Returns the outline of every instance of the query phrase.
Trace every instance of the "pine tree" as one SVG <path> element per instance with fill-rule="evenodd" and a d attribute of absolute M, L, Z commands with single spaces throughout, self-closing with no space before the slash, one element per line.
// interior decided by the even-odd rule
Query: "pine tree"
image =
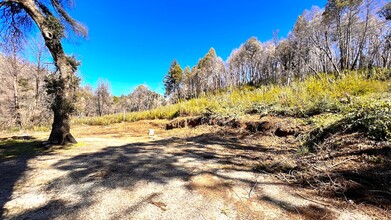
<path fill-rule="evenodd" d="M 181 84 L 183 77 L 183 71 L 178 62 L 174 59 L 170 66 L 169 70 L 164 79 L 165 92 L 165 96 L 167 97 L 171 97 L 171 98 L 174 102 L 179 101 L 177 100 L 181 98 L 180 89 Z"/>

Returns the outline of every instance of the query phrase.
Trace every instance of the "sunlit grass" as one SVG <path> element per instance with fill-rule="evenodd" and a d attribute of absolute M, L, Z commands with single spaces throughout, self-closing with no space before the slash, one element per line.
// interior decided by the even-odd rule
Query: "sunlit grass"
<path fill-rule="evenodd" d="M 100 117 L 73 118 L 73 124 L 102 125 L 106 125 L 128 121 L 132 122 L 140 120 L 167 119 L 171 119 L 181 116 L 197 116 L 201 115 L 207 111 L 211 111 L 216 114 L 231 116 L 239 116 L 244 114 L 250 109 L 265 106 L 265 110 L 276 111 L 289 111 L 293 114 L 304 115 L 316 112 L 338 111 L 344 108 L 346 102 L 350 102 L 353 98 L 360 98 L 364 99 L 388 92 L 390 91 L 390 81 L 377 77 L 368 78 L 364 72 L 347 72 L 339 77 L 333 75 L 321 74 L 318 76 L 311 76 L 303 81 L 295 81 L 289 86 L 270 85 L 257 88 L 249 87 L 245 87 L 234 89 L 228 92 L 221 92 L 216 94 L 204 96 L 172 105 L 165 106 L 149 111 L 126 113 L 125 116 L 121 114 L 108 115 Z"/>

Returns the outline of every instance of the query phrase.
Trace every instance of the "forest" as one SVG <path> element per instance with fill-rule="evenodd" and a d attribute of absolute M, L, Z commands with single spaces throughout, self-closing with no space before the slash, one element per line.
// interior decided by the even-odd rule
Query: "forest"
<path fill-rule="evenodd" d="M 259 42 L 256 37 L 251 37 L 238 48 L 234 49 L 226 62 L 217 56 L 216 52 L 212 47 L 208 52 L 193 68 L 186 67 L 183 71 L 175 59 L 165 79 L 166 94 L 174 99 L 189 99 L 224 88 L 230 88 L 245 85 L 257 86 L 271 84 L 288 85 L 295 79 L 303 80 L 310 75 L 319 75 L 319 73 L 332 73 L 339 75 L 346 70 L 358 70 L 390 67 L 390 37 L 388 8 L 380 10 L 378 1 L 353 1 L 354 3 L 339 4 L 330 2 L 323 10 L 316 6 L 309 10 L 305 10 L 298 18 L 292 30 L 286 39 L 280 39 L 277 32 L 273 33 L 273 39 L 267 42 Z"/>
<path fill-rule="evenodd" d="M 73 0 L 0 0 L 0 136 L 0 219 L 83 219 L 87 218 L 110 219 L 310 219 L 389 219 L 391 207 L 391 175 L 389 170 L 391 155 L 391 2 L 377 0 L 327 0 L 326 4 L 305 9 L 297 18 L 288 34 L 283 37 L 277 28 L 270 33 L 270 40 L 263 41 L 257 36 L 250 37 L 232 50 L 229 56 L 224 60 L 213 46 L 191 66 L 181 66 L 181 60 L 173 57 L 162 76 L 163 94 L 153 90 L 147 83 L 138 85 L 126 94 L 113 95 L 111 81 L 103 78 L 97 80 L 95 88 L 84 82 L 80 68 L 83 63 L 77 54 L 66 54 L 63 41 L 74 38 L 87 38 L 87 28 L 68 14 L 75 5 Z M 124 81 L 133 79 L 129 76 Z"/>

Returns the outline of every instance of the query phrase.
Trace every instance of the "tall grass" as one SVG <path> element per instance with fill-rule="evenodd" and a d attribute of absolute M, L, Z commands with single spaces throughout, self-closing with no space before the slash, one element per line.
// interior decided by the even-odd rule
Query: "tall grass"
<path fill-rule="evenodd" d="M 279 109 L 285 111 L 290 111 L 294 114 L 310 114 L 313 112 L 319 112 L 331 110 L 337 111 L 343 108 L 344 104 L 357 97 L 361 98 L 390 91 L 390 81 L 380 77 L 368 77 L 365 72 L 352 72 L 348 71 L 338 77 L 333 75 L 321 74 L 317 76 L 311 76 L 303 81 L 295 81 L 290 85 L 286 86 L 276 85 L 261 86 L 261 88 L 245 87 L 234 89 L 228 92 L 221 92 L 217 94 L 209 95 L 171 105 L 165 106 L 149 111 L 126 113 L 125 117 L 121 114 L 108 115 L 100 117 L 78 118 L 73 118 L 73 124 L 104 125 L 126 121 L 134 121 L 150 119 L 171 119 L 181 116 L 197 116 L 203 114 L 208 110 L 221 115 L 239 116 L 245 114 L 245 112 L 253 108 L 274 109 Z"/>

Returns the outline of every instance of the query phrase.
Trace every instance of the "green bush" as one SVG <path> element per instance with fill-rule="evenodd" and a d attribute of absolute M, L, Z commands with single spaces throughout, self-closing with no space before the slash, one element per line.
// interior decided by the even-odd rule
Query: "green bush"
<path fill-rule="evenodd" d="M 387 101 L 376 101 L 361 103 L 353 107 L 351 111 L 347 116 L 347 122 L 351 125 L 352 129 L 359 129 L 367 132 L 369 137 L 375 140 L 391 140 L 391 101 L 389 100 Z"/>
<path fill-rule="evenodd" d="M 378 141 L 391 141 L 391 102 L 389 99 L 385 100 L 377 100 L 365 99 L 363 100 L 359 99 L 353 104 L 347 106 L 342 114 L 324 114 L 308 118 L 306 120 L 308 124 L 312 124 L 314 128 L 307 136 L 303 137 L 304 141 L 302 146 L 299 148 L 298 153 L 304 154 L 318 150 L 318 145 L 324 141 L 327 138 L 336 133 L 349 131 L 354 132 L 358 131 L 365 132 L 369 138 Z"/>

